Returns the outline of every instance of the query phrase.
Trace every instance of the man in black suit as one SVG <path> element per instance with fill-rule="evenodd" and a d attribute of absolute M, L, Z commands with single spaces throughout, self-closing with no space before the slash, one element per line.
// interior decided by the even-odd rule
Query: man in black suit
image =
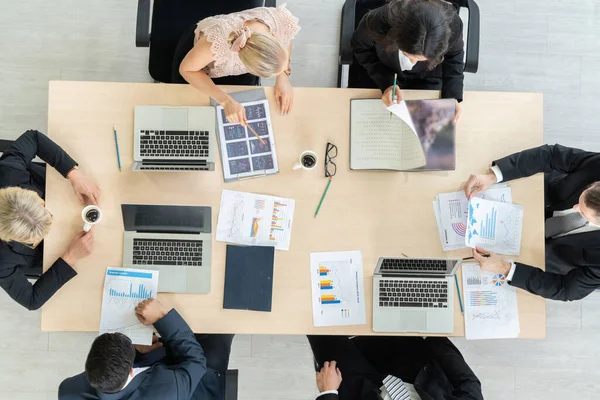
<path fill-rule="evenodd" d="M 406 400 L 419 398 L 423 400 L 456 399 L 483 400 L 481 384 L 458 350 L 446 337 L 381 337 L 370 336 L 349 338 L 344 336 L 308 336 L 317 364 L 321 368 L 317 375 L 317 385 L 320 392 L 317 400 L 379 400 L 387 398 Z"/>
<path fill-rule="evenodd" d="M 162 343 L 157 341 L 151 346 L 133 346 L 127 337 L 119 333 L 100 335 L 93 343 L 85 365 L 85 372 L 67 379 L 60 384 L 58 400 L 94 399 L 161 400 L 223 400 L 225 395 L 225 378 L 233 335 L 204 335 L 195 337 L 188 325 L 174 309 L 169 310 L 162 305 L 159 300 L 152 298 L 141 302 L 135 311 L 138 318 L 144 325 L 153 325 L 161 337 Z"/>
<path fill-rule="evenodd" d="M 99 188 L 79 170 L 78 165 L 64 150 L 42 133 L 31 130 L 22 135 L 0 156 L 0 286 L 17 302 L 30 310 L 38 309 L 64 285 L 77 274 L 74 267 L 77 260 L 91 253 L 93 242 L 93 232 L 77 234 L 62 256 L 32 285 L 27 279 L 27 275 L 39 276 L 42 272 L 43 238 L 49 231 L 52 221 L 52 216 L 44 206 L 46 164 L 32 162 L 36 155 L 70 181 L 75 193 L 83 204 L 97 204 L 99 197 Z"/>
<path fill-rule="evenodd" d="M 500 256 L 480 248 L 473 251 L 474 256 L 484 270 L 500 273 L 506 276 L 510 284 L 546 298 L 565 301 L 578 300 L 585 297 L 600 286 L 600 154 L 557 145 L 546 145 L 516 153 L 502 159 L 494 161 L 488 173 L 481 175 L 471 175 L 465 187 L 465 194 L 470 198 L 478 193 L 487 189 L 494 183 L 527 177 L 539 173 L 545 173 L 545 203 L 546 271 L 520 263 L 510 263 Z"/>

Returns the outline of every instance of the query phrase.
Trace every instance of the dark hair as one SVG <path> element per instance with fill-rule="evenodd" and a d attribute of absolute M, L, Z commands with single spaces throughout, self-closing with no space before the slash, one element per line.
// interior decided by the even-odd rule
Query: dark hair
<path fill-rule="evenodd" d="M 133 364 L 136 353 L 131 341 L 128 337 L 120 333 L 106 333 L 96 338 L 92 345 L 85 364 L 85 369 L 89 383 L 95 389 L 104 393 L 115 393 L 121 390 L 126 383 Z"/>
<path fill-rule="evenodd" d="M 444 56 L 448 49 L 451 32 L 450 24 L 455 14 L 454 6 L 441 0 L 391 0 L 386 6 L 386 10 L 383 17 L 384 21 L 389 27 L 389 31 L 384 34 L 376 34 L 371 31 L 375 39 L 385 45 L 387 51 L 402 51 L 412 55 L 420 55 L 427 58 L 430 70 L 434 68 L 443 61 Z M 367 19 L 367 28 L 369 25 L 369 15 Z"/>
<path fill-rule="evenodd" d="M 596 217 L 600 215 L 600 181 L 589 185 L 585 191 L 584 201 L 585 205 L 593 211 Z"/>

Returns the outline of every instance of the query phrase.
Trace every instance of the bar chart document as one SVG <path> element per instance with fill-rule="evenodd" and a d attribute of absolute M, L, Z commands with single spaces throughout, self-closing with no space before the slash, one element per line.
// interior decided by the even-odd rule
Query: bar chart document
<path fill-rule="evenodd" d="M 227 190 L 223 190 L 221 201 L 216 234 L 216 240 L 236 244 L 274 247 L 279 250 L 288 250 L 290 245 L 292 227 L 295 203 L 294 199 L 281 198 L 272 196 Z"/>
<path fill-rule="evenodd" d="M 465 323 L 466 338 L 470 340 L 477 339 L 488 339 L 517 338 L 520 332 L 516 288 L 509 285 L 503 275 L 482 271 L 477 263 L 462 263 L 463 288 L 465 311 L 464 315 Z"/>
<path fill-rule="evenodd" d="M 119 332 L 129 337 L 133 344 L 151 345 L 152 339 L 153 327 L 143 325 L 136 317 L 134 309 L 141 301 L 157 296 L 159 271 L 107 267 L 104 286 L 100 326 L 100 334 Z"/>
<path fill-rule="evenodd" d="M 366 316 L 362 258 L 361 251 L 347 251 L 345 252 L 332 252 L 310 253 L 310 259 L 313 311 L 313 321 L 315 327 L 352 325 L 361 325 L 366 324 Z"/>
<path fill-rule="evenodd" d="M 522 229 L 523 211 L 523 207 L 519 205 L 499 202 L 478 198 L 472 198 L 469 202 L 468 208 L 467 229 L 465 236 L 465 242 L 467 246 L 473 248 L 479 246 L 487 250 L 506 255 L 519 255 L 520 251 Z"/>

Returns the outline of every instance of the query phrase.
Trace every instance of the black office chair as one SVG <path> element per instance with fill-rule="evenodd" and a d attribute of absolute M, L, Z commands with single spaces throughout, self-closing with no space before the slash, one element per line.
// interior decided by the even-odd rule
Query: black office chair
<path fill-rule="evenodd" d="M 342 10 L 342 15 L 339 56 L 338 83 L 338 87 L 371 88 L 376 87 L 368 75 L 366 71 L 357 61 L 353 54 L 351 46 L 351 41 L 352 35 L 362 18 L 369 11 L 385 4 L 386 0 L 346 0 Z M 476 73 L 478 68 L 479 53 L 480 19 L 479 8 L 474 0 L 450 0 L 450 2 L 458 6 L 458 13 L 461 7 L 468 10 L 468 20 L 467 24 L 468 28 L 466 43 L 465 72 Z"/>
<path fill-rule="evenodd" d="M 136 47 L 149 47 L 149 73 L 156 82 L 172 83 L 172 70 L 175 51 L 180 39 L 194 24 L 207 17 L 222 14 L 227 14 L 252 8 L 265 6 L 274 7 L 277 0 L 154 0 L 152 5 L 152 0 L 138 0 L 136 31 Z M 220 78 L 218 84 L 236 84 L 236 79 Z M 150 28 L 151 5 L 152 6 L 152 23 Z M 257 77 L 255 85 L 260 81 Z"/>
<path fill-rule="evenodd" d="M 228 370 L 226 374 L 226 381 L 225 400 L 238 400 L 238 379 L 239 375 L 238 370 Z"/>

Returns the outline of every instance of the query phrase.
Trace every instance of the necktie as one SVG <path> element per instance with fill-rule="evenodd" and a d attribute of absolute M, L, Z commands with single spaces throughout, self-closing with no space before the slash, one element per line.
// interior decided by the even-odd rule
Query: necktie
<path fill-rule="evenodd" d="M 389 375 L 384 379 L 383 383 L 386 390 L 390 396 L 392 400 L 411 400 L 411 396 L 406 387 L 404 383 L 401 379 L 391 375 Z"/>
<path fill-rule="evenodd" d="M 547 238 L 554 237 L 558 235 L 567 233 L 571 231 L 584 226 L 588 223 L 582 215 L 578 212 L 574 212 L 566 215 L 560 216 L 552 217 L 546 220 L 545 225 L 545 237 Z"/>

